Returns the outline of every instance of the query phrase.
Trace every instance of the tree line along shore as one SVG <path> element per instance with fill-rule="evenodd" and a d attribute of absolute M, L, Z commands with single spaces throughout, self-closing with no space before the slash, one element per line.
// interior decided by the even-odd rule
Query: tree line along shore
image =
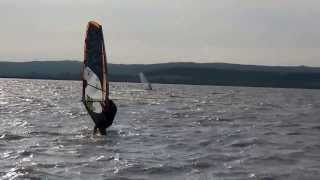
<path fill-rule="evenodd" d="M 240 86 L 263 87 L 296 88 L 320 89 L 320 68 L 315 67 L 297 66 L 267 66 L 247 65 L 220 63 L 199 63 L 186 62 L 182 63 L 143 64 L 108 64 L 109 81 L 122 82 L 139 82 L 138 72 L 143 72 L 151 83 L 178 84 L 207 85 Z M 71 80 L 80 80 L 80 74 L 82 63 L 79 61 L 71 61 L 65 60 L 63 61 L 42 61 L 20 62 L 0 62 L 0 78 L 17 78 L 40 79 Z"/>

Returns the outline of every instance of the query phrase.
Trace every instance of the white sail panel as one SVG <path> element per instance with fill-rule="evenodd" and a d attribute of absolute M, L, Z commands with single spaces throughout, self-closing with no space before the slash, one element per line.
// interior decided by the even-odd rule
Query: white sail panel
<path fill-rule="evenodd" d="M 83 77 L 87 82 L 87 85 L 85 89 L 85 100 L 93 112 L 97 113 L 101 113 L 102 111 L 101 104 L 100 104 L 103 99 L 104 99 L 101 92 L 101 84 L 99 79 L 97 75 L 88 67 L 87 66 L 84 70 Z"/>

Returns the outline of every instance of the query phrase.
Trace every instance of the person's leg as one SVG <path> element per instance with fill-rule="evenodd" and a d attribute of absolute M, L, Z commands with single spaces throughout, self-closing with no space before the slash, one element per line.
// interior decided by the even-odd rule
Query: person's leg
<path fill-rule="evenodd" d="M 98 128 L 101 135 L 106 135 L 106 128 Z"/>
<path fill-rule="evenodd" d="M 93 134 L 95 135 L 97 132 L 97 128 L 98 130 L 97 126 L 94 126 Z"/>

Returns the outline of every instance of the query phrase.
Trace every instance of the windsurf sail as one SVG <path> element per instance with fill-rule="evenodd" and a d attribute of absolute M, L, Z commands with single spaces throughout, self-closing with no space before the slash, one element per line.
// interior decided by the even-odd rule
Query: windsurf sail
<path fill-rule="evenodd" d="M 152 90 L 152 86 L 151 85 L 145 76 L 143 72 L 141 72 L 139 73 L 140 81 L 140 82 L 144 84 L 144 89 L 147 90 Z"/>
<path fill-rule="evenodd" d="M 103 106 L 108 106 L 107 101 L 109 94 L 109 88 L 107 76 L 107 62 L 104 41 L 102 27 L 98 22 L 90 21 L 87 26 L 85 41 L 84 52 L 84 57 L 82 73 L 83 87 L 82 96 L 82 100 L 89 114 L 92 112 L 97 113 L 102 113 Z"/>

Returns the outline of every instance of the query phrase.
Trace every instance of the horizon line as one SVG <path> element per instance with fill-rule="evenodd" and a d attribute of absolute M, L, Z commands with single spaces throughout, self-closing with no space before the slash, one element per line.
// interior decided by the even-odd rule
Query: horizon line
<path fill-rule="evenodd" d="M 165 64 L 184 64 L 188 63 L 199 64 L 224 64 L 237 65 L 252 66 L 256 66 L 275 67 L 301 67 L 316 68 L 320 68 L 320 66 L 300 65 L 276 65 L 256 64 L 244 64 L 234 63 L 218 62 L 220 61 L 212 62 L 205 62 L 187 61 L 167 61 L 169 62 L 151 63 L 118 63 L 108 62 L 108 64 L 123 65 L 146 65 Z M 41 62 L 56 62 L 63 61 L 78 62 L 82 63 L 82 61 L 77 59 L 54 59 L 46 58 L 51 60 L 46 60 L 45 58 L 41 59 L 37 58 L 38 59 L 23 61 L 15 59 L 0 60 L 0 62 L 17 63 L 22 63 Z"/>

